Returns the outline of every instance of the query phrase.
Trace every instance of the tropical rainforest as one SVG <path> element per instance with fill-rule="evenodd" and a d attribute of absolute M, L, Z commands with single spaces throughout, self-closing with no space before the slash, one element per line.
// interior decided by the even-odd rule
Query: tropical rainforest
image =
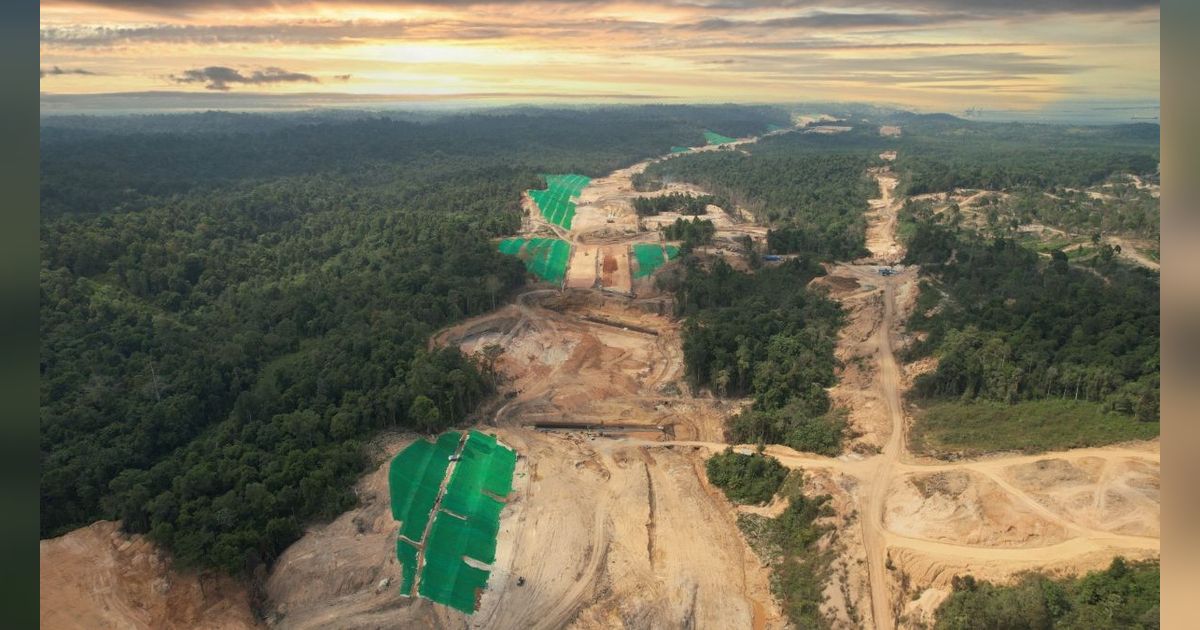
<path fill-rule="evenodd" d="M 178 563 L 244 573 L 271 562 L 312 520 L 331 517 L 353 504 L 352 484 L 365 469 L 370 438 L 383 428 L 434 431 L 465 420 L 491 389 L 486 364 L 452 350 L 427 350 L 428 335 L 442 326 L 497 306 L 526 280 L 521 262 L 498 253 L 491 239 L 514 232 L 520 221 L 520 194 L 544 172 L 606 173 L 716 129 L 734 135 L 761 133 L 768 124 L 786 123 L 786 112 L 772 108 L 651 106 L 589 110 L 514 110 L 410 120 L 370 114 L 284 117 L 247 114 L 209 114 L 44 121 L 41 138 L 41 533 L 49 537 L 106 517 L 171 549 Z"/>

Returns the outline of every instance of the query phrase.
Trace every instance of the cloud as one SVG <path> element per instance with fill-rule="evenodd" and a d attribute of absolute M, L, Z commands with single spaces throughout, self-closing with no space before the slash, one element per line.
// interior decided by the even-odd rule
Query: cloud
<path fill-rule="evenodd" d="M 902 27 L 912 27 L 938 25 L 974 19 L 972 15 L 962 13 L 930 14 L 904 13 L 839 13 L 818 11 L 807 15 L 761 20 L 732 20 L 717 18 L 704 20 L 687 26 L 689 28 L 708 31 L 752 28 L 759 29 L 782 29 L 795 28 L 840 29 Z"/>
<path fill-rule="evenodd" d="M 238 84 L 259 85 L 290 82 L 300 82 L 319 83 L 318 79 L 311 75 L 295 72 L 290 72 L 278 67 L 270 67 L 244 74 L 235 69 L 222 66 L 210 66 L 202 68 L 186 70 L 181 75 L 171 75 L 171 80 L 177 83 L 205 83 L 206 88 L 211 90 L 228 91 L 231 84 Z"/>
<path fill-rule="evenodd" d="M 80 68 L 63 68 L 56 65 L 48 69 L 46 68 L 40 68 L 40 77 L 43 78 L 47 76 L 74 75 L 83 75 L 94 76 L 99 73 Z"/>
<path fill-rule="evenodd" d="M 713 11 L 717 10 L 792 9 L 839 7 L 857 11 L 868 8 L 908 11 L 947 11 L 993 15 L 1072 13 L 1090 14 L 1137 11 L 1160 6 L 1158 0 L 659 0 L 650 0 L 649 5 Z M 292 6 L 323 5 L 333 7 L 344 5 L 459 7 L 488 5 L 511 6 L 503 0 L 403 0 L 396 2 L 389 0 L 210 0 L 43 0 L 43 5 L 70 4 L 84 4 L 133 11 L 169 13 L 185 13 L 216 9 L 233 9 L 254 10 Z M 529 4 L 558 5 L 605 4 L 604 0 L 536 0 Z"/>

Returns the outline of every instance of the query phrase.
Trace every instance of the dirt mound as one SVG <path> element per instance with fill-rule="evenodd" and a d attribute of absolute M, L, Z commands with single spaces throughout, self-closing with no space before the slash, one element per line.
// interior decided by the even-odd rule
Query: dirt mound
<path fill-rule="evenodd" d="M 994 547 L 1038 546 L 1063 540 L 1067 532 L 1061 525 L 1048 521 L 1016 501 L 994 482 L 973 471 L 952 470 L 933 473 L 908 475 L 893 482 L 884 517 L 886 529 L 899 535 L 930 540 Z"/>
<path fill-rule="evenodd" d="M 1052 512 L 1091 529 L 1129 535 L 1156 537 L 1160 534 L 1159 509 L 1159 464 L 1128 458 L 1107 459 L 1096 457 L 1086 457 L 1070 461 L 1063 459 L 1046 459 L 1010 467 L 1005 471 L 1014 484 Z"/>
<path fill-rule="evenodd" d="M 153 629 L 172 628 L 244 629 L 262 627 L 252 612 L 248 589 L 228 576 L 175 571 L 165 552 L 140 535 L 130 536 L 120 532 L 117 522 L 101 521 L 59 537 L 40 542 L 40 627 L 50 629 L 141 628 Z"/>

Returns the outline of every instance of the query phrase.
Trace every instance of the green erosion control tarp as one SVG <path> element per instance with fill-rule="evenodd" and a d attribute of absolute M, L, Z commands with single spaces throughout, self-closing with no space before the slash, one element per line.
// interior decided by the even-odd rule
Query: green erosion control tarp
<path fill-rule="evenodd" d="M 562 175 L 542 175 L 547 183 L 547 188 L 543 190 L 529 190 L 528 193 L 539 209 L 544 218 L 549 222 L 570 230 L 577 205 L 571 200 L 579 195 L 583 189 L 591 182 L 590 178 L 577 174 L 564 174 Z"/>
<path fill-rule="evenodd" d="M 401 593 L 407 596 L 412 596 L 413 584 L 417 567 L 417 548 L 402 539 L 397 539 L 397 557 L 402 566 L 402 582 L 400 588 Z"/>
<path fill-rule="evenodd" d="M 514 452 L 498 444 L 494 437 L 473 430 L 462 450 L 461 457 L 454 469 L 441 507 L 470 521 L 493 519 L 498 528 L 498 516 L 503 504 L 487 494 L 503 499 L 511 492 L 513 471 L 515 467 L 516 457 Z M 474 555 L 479 560 L 490 561 Z"/>
<path fill-rule="evenodd" d="M 735 139 L 710 131 L 704 131 L 704 136 L 708 144 L 715 144 L 717 145 L 735 142 Z"/>
<path fill-rule="evenodd" d="M 394 517 L 404 517 L 401 534 L 410 529 L 409 523 L 421 523 L 420 532 L 410 537 L 417 545 L 398 539 L 396 554 L 402 566 L 401 593 L 410 594 L 415 580 L 419 595 L 469 614 L 473 613 L 478 592 L 486 586 L 490 571 L 467 564 L 466 559 L 482 564 L 494 563 L 500 515 L 504 505 L 501 500 L 511 493 L 517 453 L 497 442 L 495 437 L 472 430 L 463 441 L 457 431 L 441 435 L 436 444 L 418 440 L 394 458 L 389 474 Z M 457 452 L 459 456 L 447 481 L 439 510 L 430 514 L 446 475 L 450 455 Z M 422 547 L 424 556 L 419 578 L 417 574 L 417 559 Z M 534 239 L 541 241 L 537 246 L 546 247 L 555 239 Z M 428 487 L 433 487 L 432 499 L 425 503 Z M 424 539 L 424 524 L 433 521 Z M 522 243 L 523 248 L 535 245 Z"/>
<path fill-rule="evenodd" d="M 395 457 L 389 470 L 389 485 L 393 518 L 401 523 L 400 534 L 413 541 L 420 541 L 422 537 L 449 463 L 449 456 L 454 454 L 461 436 L 458 432 L 449 432 L 440 436 L 436 444 L 421 440 L 415 442 Z"/>
<path fill-rule="evenodd" d="M 671 153 L 682 153 L 687 152 L 691 149 L 689 147 L 679 146 L 672 146 L 670 150 Z"/>
<path fill-rule="evenodd" d="M 662 247 L 658 244 L 638 243 L 633 245 L 633 251 L 635 259 L 637 263 L 637 269 L 634 271 L 633 278 L 641 278 L 647 276 L 654 272 L 657 268 L 663 265 L 665 261 Z"/>
<path fill-rule="evenodd" d="M 569 261 L 570 249 L 570 243 L 559 239 L 539 238 L 529 239 L 511 238 L 503 241 L 498 245 L 498 250 L 506 254 L 522 256 L 527 269 L 532 273 L 542 279 L 550 282 L 559 283 L 564 279 Z"/>
<path fill-rule="evenodd" d="M 504 240 L 499 244 L 498 249 L 501 253 L 509 255 L 516 255 L 525 243 L 525 239 L 517 238 L 510 238 Z"/>
<path fill-rule="evenodd" d="M 674 245 L 665 245 L 664 248 L 665 253 L 668 260 L 674 259 L 678 255 L 679 251 L 679 247 Z"/>
<path fill-rule="evenodd" d="M 477 591 L 486 587 L 489 572 L 469 565 L 463 560 L 464 550 L 473 545 L 481 545 L 485 543 L 471 541 L 481 535 L 469 530 L 466 522 L 439 511 L 426 545 L 425 559 L 419 586 L 419 593 L 430 600 L 450 606 L 468 614 L 474 613 Z M 495 540 L 494 534 L 491 538 L 491 545 L 494 550 Z"/>

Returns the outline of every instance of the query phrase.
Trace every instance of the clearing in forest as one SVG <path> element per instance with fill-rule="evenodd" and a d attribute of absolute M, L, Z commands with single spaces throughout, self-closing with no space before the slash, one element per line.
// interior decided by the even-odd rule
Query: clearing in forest
<path fill-rule="evenodd" d="M 500 242 L 498 249 L 501 253 L 518 256 L 523 260 L 528 271 L 545 281 L 561 284 L 565 276 L 570 254 L 570 244 L 566 241 L 558 239 L 544 238 L 525 239 L 521 238 L 509 238 Z"/>
<path fill-rule="evenodd" d="M 464 440 L 459 432 L 444 433 L 435 444 L 420 439 L 393 458 L 389 474 L 393 517 L 401 523 L 401 537 L 397 540 L 396 553 L 402 568 L 401 594 L 412 596 L 415 587 L 418 595 L 469 614 L 474 612 L 480 591 L 486 587 L 490 571 L 474 565 L 494 563 L 502 501 L 512 490 L 512 477 L 516 461 L 515 452 L 501 444 L 492 436 L 472 430 Z"/>
<path fill-rule="evenodd" d="M 563 175 L 543 175 L 547 183 L 547 188 L 543 190 L 529 190 L 528 194 L 537 206 L 542 215 L 548 222 L 569 230 L 575 213 L 576 204 L 572 200 L 578 197 L 583 188 L 590 184 L 590 178 L 577 174 L 565 174 Z"/>
<path fill-rule="evenodd" d="M 737 140 L 711 131 L 704 131 L 704 136 L 708 144 L 718 145 L 723 144 L 731 143 Z"/>

